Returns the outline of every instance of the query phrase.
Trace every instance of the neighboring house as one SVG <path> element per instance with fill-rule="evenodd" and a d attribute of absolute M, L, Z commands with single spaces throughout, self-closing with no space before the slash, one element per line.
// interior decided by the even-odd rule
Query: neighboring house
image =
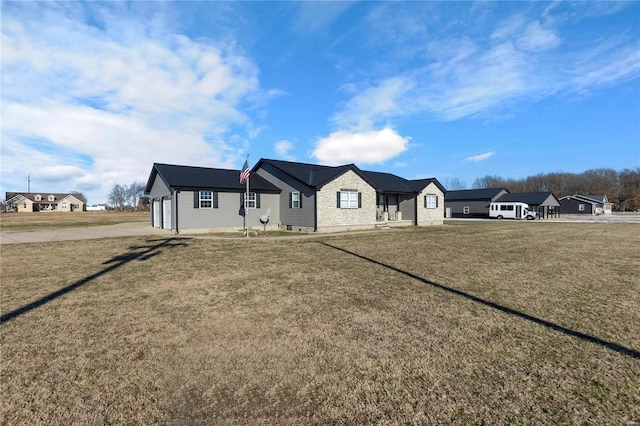
<path fill-rule="evenodd" d="M 150 218 L 152 226 L 182 232 L 235 231 L 244 229 L 245 212 L 249 227 L 262 227 L 259 217 L 270 215 L 268 229 L 277 229 L 278 225 L 280 189 L 254 173 L 250 177 L 250 190 L 246 210 L 244 209 L 246 186 L 238 181 L 241 171 L 154 163 L 145 189 L 150 201 Z"/>
<path fill-rule="evenodd" d="M 249 183 L 249 199 L 248 218 L 250 227 L 262 229 L 261 217 L 269 214 L 267 229 L 276 229 L 307 232 L 330 232 L 344 230 L 370 229 L 378 226 L 443 224 L 443 202 L 445 190 L 436 179 L 407 180 L 391 174 L 363 171 L 353 164 L 334 167 L 266 159 L 262 159 L 252 168 Z M 145 191 L 150 197 L 152 226 L 173 230 L 177 232 L 235 231 L 243 229 L 245 185 L 239 183 L 240 171 L 161 164 L 154 164 Z"/>
<path fill-rule="evenodd" d="M 529 192 L 527 193 L 508 193 L 500 196 L 495 202 L 522 202 L 529 205 L 529 210 L 536 210 L 539 218 L 544 218 L 555 217 L 559 215 L 560 202 L 552 192 Z"/>
<path fill-rule="evenodd" d="M 489 217 L 489 211 L 490 203 L 495 201 L 502 196 L 510 192 L 504 188 L 486 188 L 484 189 L 460 190 L 447 191 L 445 197 L 445 210 L 447 218 L 476 218 Z"/>
<path fill-rule="evenodd" d="M 261 176 L 282 189 L 280 201 L 280 217 L 281 229 L 310 232 L 330 232 L 344 230 L 369 229 L 377 226 L 442 224 L 444 209 L 442 203 L 445 190 L 436 179 L 428 179 L 411 181 L 391 174 L 366 171 L 361 170 L 353 164 L 332 167 L 312 164 L 266 159 L 262 159 L 253 167 L 253 173 Z"/>
<path fill-rule="evenodd" d="M 6 193 L 6 211 L 20 212 L 49 212 L 56 211 L 63 212 L 84 211 L 85 203 L 73 194 L 49 193 Z"/>
<path fill-rule="evenodd" d="M 589 214 L 594 215 L 607 214 L 611 214 L 612 210 L 612 203 L 609 203 L 606 195 L 585 195 L 576 194 L 559 198 L 560 205 L 561 204 L 563 213 L 572 214 Z"/>

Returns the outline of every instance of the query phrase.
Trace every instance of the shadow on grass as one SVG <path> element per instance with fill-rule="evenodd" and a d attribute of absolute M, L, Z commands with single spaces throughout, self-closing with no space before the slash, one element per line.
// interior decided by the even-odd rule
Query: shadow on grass
<path fill-rule="evenodd" d="M 189 238 L 177 238 L 173 237 L 166 239 L 159 239 L 147 240 L 148 245 L 133 246 L 129 247 L 129 252 L 122 255 L 116 256 L 102 263 L 104 265 L 110 265 L 95 273 L 41 298 L 24 306 L 0 316 L 0 324 L 4 323 L 21 315 L 29 312 L 74 290 L 90 282 L 99 277 L 135 260 L 140 261 L 145 261 L 157 255 L 161 254 L 163 248 L 173 248 L 186 245 L 185 241 Z"/>
<path fill-rule="evenodd" d="M 508 314 L 524 319 L 553 330 L 574 337 L 599 345 L 608 349 L 633 358 L 640 359 L 640 351 L 639 351 L 574 330 L 562 326 L 495 303 L 470 294 L 426 279 L 409 272 L 384 263 L 350 251 L 321 241 L 320 244 L 351 255 L 402 274 L 426 284 L 445 291 Z"/>

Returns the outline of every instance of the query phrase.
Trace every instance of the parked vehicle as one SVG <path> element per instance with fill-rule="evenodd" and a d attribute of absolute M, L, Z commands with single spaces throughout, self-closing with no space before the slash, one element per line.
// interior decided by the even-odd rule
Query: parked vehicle
<path fill-rule="evenodd" d="M 506 218 L 519 219 L 535 220 L 538 216 L 537 212 L 529 209 L 529 205 L 522 202 L 490 202 L 489 217 L 500 219 Z"/>

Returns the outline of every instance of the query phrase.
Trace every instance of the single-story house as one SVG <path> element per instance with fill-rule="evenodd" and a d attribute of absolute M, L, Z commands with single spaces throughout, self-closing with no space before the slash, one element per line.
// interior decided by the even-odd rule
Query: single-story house
<path fill-rule="evenodd" d="M 259 219 L 270 216 L 265 228 L 307 232 L 330 232 L 344 230 L 369 229 L 377 226 L 418 225 L 442 224 L 444 189 L 436 179 L 407 180 L 391 174 L 363 171 L 353 164 L 332 167 L 287 161 L 261 159 L 250 171 L 247 217 L 249 227 L 263 229 L 264 223 Z M 150 197 L 152 226 L 183 232 L 203 232 L 215 230 L 244 230 L 244 199 L 246 188 L 239 180 L 241 170 L 230 170 L 162 164 L 155 163 L 144 192 Z"/>
<path fill-rule="evenodd" d="M 529 205 L 529 210 L 536 210 L 539 218 L 546 218 L 558 216 L 560 212 L 559 209 L 561 204 L 554 194 L 550 192 L 529 192 L 527 193 L 508 193 L 500 196 L 495 202 L 522 202 Z"/>
<path fill-rule="evenodd" d="M 483 189 L 457 190 L 447 191 L 445 195 L 445 210 L 447 218 L 482 218 L 489 217 L 489 211 L 490 203 L 495 201 L 502 196 L 510 192 L 504 188 L 485 188 Z"/>
<path fill-rule="evenodd" d="M 260 159 L 251 172 L 257 174 L 282 189 L 280 209 L 280 217 L 281 229 L 309 232 L 330 232 L 344 230 L 369 229 L 378 226 L 399 226 L 443 224 L 443 201 L 445 189 L 435 178 L 419 180 L 409 180 L 387 173 L 364 171 L 353 164 L 337 166 L 328 166 L 268 159 Z"/>
<path fill-rule="evenodd" d="M 611 214 L 612 210 L 612 203 L 609 203 L 606 195 L 588 195 L 575 194 L 559 198 L 559 201 L 562 207 L 563 213 L 574 214 L 589 214 L 594 215 L 607 214 Z"/>
<path fill-rule="evenodd" d="M 150 220 L 153 227 L 168 229 L 179 232 L 235 231 L 264 225 L 259 221 L 261 217 L 269 216 L 268 229 L 277 229 L 280 201 L 280 189 L 257 174 L 250 176 L 250 192 L 246 195 L 246 185 L 240 183 L 240 170 L 232 170 L 154 163 L 145 190 L 150 200 Z"/>
<path fill-rule="evenodd" d="M 50 212 L 54 211 L 63 212 L 83 211 L 85 207 L 85 203 L 73 194 L 53 193 L 22 193 L 8 192 L 6 195 L 6 211 L 19 212 Z"/>

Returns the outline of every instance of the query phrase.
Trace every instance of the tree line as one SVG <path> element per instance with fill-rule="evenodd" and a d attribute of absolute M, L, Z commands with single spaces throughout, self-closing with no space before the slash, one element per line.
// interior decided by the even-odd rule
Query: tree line
<path fill-rule="evenodd" d="M 108 195 L 107 200 L 110 206 L 119 211 L 140 209 L 140 204 L 142 204 L 142 210 L 148 210 L 148 203 L 144 201 L 149 199 L 144 196 L 145 184 L 141 182 L 134 182 L 130 185 L 115 183 Z"/>
<path fill-rule="evenodd" d="M 588 195 L 606 195 L 609 202 L 613 204 L 614 210 L 621 211 L 640 211 L 640 167 L 633 169 L 624 169 L 620 171 L 606 168 L 591 169 L 581 173 L 566 173 L 562 172 L 550 173 L 543 173 L 521 179 L 504 178 L 497 176 L 487 176 L 477 179 L 473 182 L 472 189 L 494 188 L 505 188 L 513 193 L 528 192 L 551 192 L 559 198 L 569 195 L 579 194 Z M 451 182 L 452 186 L 451 191 L 455 185 L 460 189 L 462 182 L 454 177 Z"/>

